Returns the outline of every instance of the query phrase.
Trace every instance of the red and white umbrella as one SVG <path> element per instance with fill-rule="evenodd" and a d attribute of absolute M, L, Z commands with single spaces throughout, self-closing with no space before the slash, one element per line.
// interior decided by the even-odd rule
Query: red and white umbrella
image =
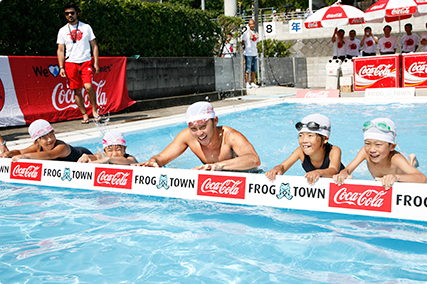
<path fill-rule="evenodd" d="M 359 9 L 353 6 L 340 4 L 341 1 L 337 1 L 336 3 L 330 6 L 322 8 L 307 18 L 304 22 L 306 28 L 308 29 L 326 27 L 335 27 L 347 25 L 364 24 L 364 13 Z"/>
<path fill-rule="evenodd" d="M 391 22 L 398 21 L 410 18 L 414 15 L 416 16 L 421 15 L 427 13 L 427 0 L 379 0 L 368 9 L 365 13 L 364 17 L 366 22 L 384 22 L 382 21 Z"/>

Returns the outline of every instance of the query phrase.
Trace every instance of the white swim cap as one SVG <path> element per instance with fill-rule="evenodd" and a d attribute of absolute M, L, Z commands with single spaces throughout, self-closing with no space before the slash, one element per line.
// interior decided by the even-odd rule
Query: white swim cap
<path fill-rule="evenodd" d="M 126 142 L 124 136 L 121 132 L 117 131 L 110 131 L 106 133 L 105 134 L 102 141 L 103 144 L 103 148 L 105 148 L 112 145 L 117 145 L 126 146 Z"/>
<path fill-rule="evenodd" d="M 331 123 L 329 119 L 325 116 L 321 114 L 313 114 L 305 117 L 300 122 L 296 124 L 296 127 L 299 132 L 299 133 L 308 132 L 319 134 L 325 136 L 329 138 L 331 129 Z"/>
<path fill-rule="evenodd" d="M 215 113 L 213 107 L 210 103 L 202 101 L 203 102 L 197 102 L 193 104 L 187 109 L 186 116 L 186 120 L 187 124 L 196 121 L 206 119 L 211 119 L 215 118 Z"/>
<path fill-rule="evenodd" d="M 30 135 L 31 139 L 36 140 L 42 136 L 43 136 L 49 133 L 54 130 L 53 128 L 48 121 L 42 119 L 38 119 L 30 124 L 28 131 Z"/>
<path fill-rule="evenodd" d="M 377 118 L 370 121 L 364 122 L 363 128 L 364 136 L 364 140 L 370 139 L 374 140 L 378 140 L 394 144 L 396 144 L 395 135 L 396 137 L 396 129 L 395 125 L 393 121 L 387 118 Z"/>

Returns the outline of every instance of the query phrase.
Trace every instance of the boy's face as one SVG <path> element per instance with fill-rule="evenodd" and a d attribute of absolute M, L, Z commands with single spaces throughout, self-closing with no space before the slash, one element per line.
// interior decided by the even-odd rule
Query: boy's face
<path fill-rule="evenodd" d="M 189 126 L 190 132 L 193 137 L 203 146 L 208 146 L 210 143 L 213 137 L 217 121 L 219 120 L 216 118 L 214 119 L 210 119 L 202 123 L 195 123 L 191 126 Z"/>
<path fill-rule="evenodd" d="M 411 35 L 412 27 L 410 26 L 405 26 L 405 30 L 407 34 L 407 35 Z"/>
<path fill-rule="evenodd" d="M 354 40 L 353 39 L 355 38 L 356 34 L 354 31 L 352 31 L 349 33 L 350 39 Z"/>
<path fill-rule="evenodd" d="M 385 27 L 387 28 L 384 28 L 384 35 L 387 37 L 389 37 L 391 32 L 391 29 L 389 27 Z"/>
<path fill-rule="evenodd" d="M 104 151 L 107 157 L 124 157 L 125 152 L 126 148 L 126 146 L 118 145 L 110 145 L 105 148 Z"/>
<path fill-rule="evenodd" d="M 365 35 L 368 36 L 372 35 L 371 34 L 371 29 L 366 29 L 365 31 Z"/>
<path fill-rule="evenodd" d="M 298 141 L 300 146 L 305 154 L 310 156 L 311 155 L 320 151 L 323 146 L 322 141 L 321 137 L 315 133 L 309 132 L 301 132 L 303 133 L 299 133 L 299 136 Z M 327 143 L 328 139 L 324 139 L 323 143 Z"/>
<path fill-rule="evenodd" d="M 369 157 L 370 161 L 374 163 L 378 163 L 382 161 L 388 157 L 391 151 L 393 151 L 396 145 L 386 142 L 380 140 L 366 139 L 365 142 L 364 148 L 366 153 Z"/>
<path fill-rule="evenodd" d="M 39 138 L 34 142 L 36 143 L 44 150 L 52 150 L 54 147 L 56 143 L 56 137 L 53 130 L 47 134 Z"/>

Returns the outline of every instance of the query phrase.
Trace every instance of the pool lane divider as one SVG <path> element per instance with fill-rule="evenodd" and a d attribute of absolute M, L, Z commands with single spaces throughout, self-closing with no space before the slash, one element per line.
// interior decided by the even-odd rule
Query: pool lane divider
<path fill-rule="evenodd" d="M 401 183 L 395 183 L 393 187 L 387 191 L 381 186 L 380 182 L 361 180 L 350 180 L 345 184 L 339 186 L 334 183 L 332 179 L 324 178 L 319 179 L 314 185 L 309 185 L 304 177 L 294 176 L 278 176 L 274 182 L 269 181 L 264 174 L 259 174 L 221 171 L 217 172 L 167 168 L 156 168 L 63 162 L 56 161 L 22 160 L 13 163 L 11 159 L 3 158 L 0 162 L 0 181 L 7 183 L 14 183 L 86 190 L 109 191 L 130 194 L 209 201 L 225 203 L 315 211 L 423 221 L 427 221 L 427 184 Z"/>

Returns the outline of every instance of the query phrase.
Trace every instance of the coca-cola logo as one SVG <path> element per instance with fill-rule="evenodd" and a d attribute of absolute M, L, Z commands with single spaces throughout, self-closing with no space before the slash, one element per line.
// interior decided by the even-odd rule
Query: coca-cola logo
<path fill-rule="evenodd" d="M 410 7 L 403 7 L 401 8 L 396 8 L 392 9 L 391 14 L 393 16 L 406 15 L 411 14 L 410 9 Z"/>
<path fill-rule="evenodd" d="M 331 182 L 330 186 L 329 203 L 329 207 L 347 208 L 351 209 L 366 210 L 384 212 L 391 212 L 392 188 L 387 191 L 384 187 L 380 186 L 353 185 L 349 184 L 339 186 Z"/>
<path fill-rule="evenodd" d="M 415 62 L 411 64 L 408 69 L 408 73 L 412 75 L 418 73 L 427 73 L 427 66 L 426 62 Z"/>
<path fill-rule="evenodd" d="M 411 46 L 414 45 L 414 40 L 411 38 L 410 38 L 406 40 L 406 44 L 407 46 Z"/>
<path fill-rule="evenodd" d="M 368 40 L 367 42 L 366 40 L 366 45 L 369 47 L 373 45 L 373 40 Z"/>
<path fill-rule="evenodd" d="M 342 13 L 337 13 L 335 14 L 327 14 L 326 17 L 328 19 L 340 18 L 342 17 Z"/>
<path fill-rule="evenodd" d="M 99 168 L 95 168 L 95 173 L 94 186 L 111 187 L 116 188 L 131 189 L 131 185 L 133 172 L 132 170 L 119 169 L 109 168 Z"/>
<path fill-rule="evenodd" d="M 74 91 L 69 89 L 65 88 L 63 83 L 57 84 L 52 93 L 52 104 L 55 109 L 59 111 L 62 111 L 68 108 L 72 108 L 76 109 L 78 107 L 75 102 L 74 95 Z M 107 82 L 104 80 L 100 80 L 99 83 L 94 81 L 92 82 L 96 95 L 97 105 L 102 106 L 107 106 L 107 95 L 102 89 Z M 90 103 L 87 93 L 84 88 L 82 93 L 84 100 L 84 104 L 86 108 L 89 107 Z"/>
<path fill-rule="evenodd" d="M 373 65 L 366 65 L 362 66 L 359 71 L 359 75 L 362 77 L 368 77 L 372 76 L 377 77 L 386 77 L 390 75 L 392 71 L 392 64 L 381 64 L 377 66 Z"/>
<path fill-rule="evenodd" d="M 323 91 L 319 91 L 315 92 L 309 91 L 305 94 L 305 98 L 328 98 L 329 91 L 325 91 L 327 90 Z"/>
<path fill-rule="evenodd" d="M 350 19 L 350 21 L 349 21 L 351 25 L 356 24 L 363 24 L 364 22 L 364 18 L 362 17 L 363 18 L 358 18 Z"/>
<path fill-rule="evenodd" d="M 390 47 L 391 49 L 392 43 L 388 41 L 389 42 L 385 42 L 384 44 L 385 48 L 389 49 Z"/>
<path fill-rule="evenodd" d="M 17 162 L 13 162 L 11 166 L 11 170 L 10 177 L 12 179 L 18 179 L 36 181 L 41 181 L 42 168 L 42 164 L 40 163 L 33 163 Z"/>
<path fill-rule="evenodd" d="M 83 35 L 81 31 L 76 29 L 72 31 L 67 35 L 69 35 L 71 40 L 74 41 L 79 41 L 81 40 Z"/>
<path fill-rule="evenodd" d="M 357 49 L 357 45 L 354 43 L 353 43 L 348 47 L 352 50 L 356 50 Z"/>
<path fill-rule="evenodd" d="M 197 195 L 211 196 L 220 197 L 232 198 L 237 199 L 245 199 L 245 194 L 246 178 L 244 177 L 227 176 L 205 175 L 199 174 L 198 181 Z"/>
<path fill-rule="evenodd" d="M 310 22 L 307 24 L 307 28 L 318 28 L 319 26 L 319 22 Z"/>

